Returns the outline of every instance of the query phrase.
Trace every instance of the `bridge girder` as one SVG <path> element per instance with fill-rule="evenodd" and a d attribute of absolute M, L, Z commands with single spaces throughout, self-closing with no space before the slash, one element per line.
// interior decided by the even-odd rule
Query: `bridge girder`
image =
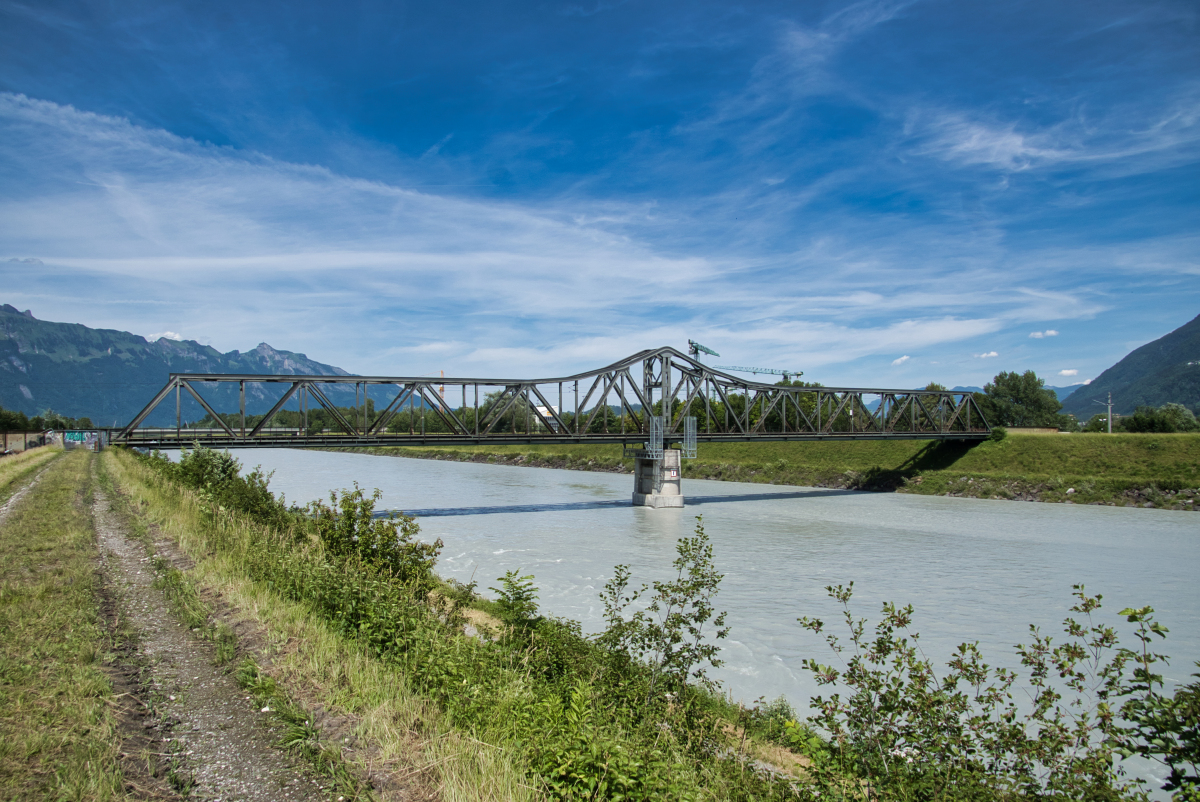
<path fill-rule="evenodd" d="M 434 445 L 639 442 L 649 434 L 647 413 L 663 417 L 665 439 L 681 441 L 686 417 L 696 417 L 699 442 L 870 439 L 983 439 L 991 431 L 970 392 L 786 386 L 748 381 L 714 369 L 671 347 L 646 350 L 594 371 L 546 379 L 226 374 L 171 374 L 166 384 L 112 440 L 133 445 L 166 448 L 201 442 L 218 447 Z M 305 417 L 312 399 L 327 412 L 341 434 L 299 432 L 284 437 L 268 428 L 272 419 L 293 397 Z M 246 431 L 245 384 L 289 385 L 266 416 Z M 235 428 L 204 399 L 200 391 L 215 384 L 238 383 L 240 425 Z M 183 392 L 195 398 L 219 428 L 205 435 L 184 427 L 180 411 Z M 176 427 L 147 429 L 142 424 L 175 392 Z M 332 385 L 354 385 L 355 408 L 335 406 L 323 391 Z M 373 419 L 368 412 L 368 390 L 386 388 L 390 400 Z M 407 405 L 409 432 L 388 430 Z M 459 405 L 444 400 L 443 390 L 459 390 Z"/>

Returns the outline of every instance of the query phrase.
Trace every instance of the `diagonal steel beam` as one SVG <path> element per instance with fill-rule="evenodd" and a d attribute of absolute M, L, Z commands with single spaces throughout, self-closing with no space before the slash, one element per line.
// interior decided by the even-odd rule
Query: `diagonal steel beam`
<path fill-rule="evenodd" d="M 593 393 L 603 380 L 607 379 L 608 374 L 599 374 L 594 379 L 591 386 L 576 409 L 576 415 L 579 415 L 581 410 L 586 410 Z"/>
<path fill-rule="evenodd" d="M 156 395 L 134 418 L 127 426 L 118 433 L 117 438 L 122 439 L 128 437 L 131 432 L 139 426 L 170 393 L 172 390 L 177 389 L 179 380 L 173 377 L 169 381 Z"/>
<path fill-rule="evenodd" d="M 275 415 L 300 387 L 302 386 L 303 382 L 298 381 L 292 383 L 290 388 L 286 391 L 280 400 L 275 404 L 261 421 L 253 428 L 249 434 L 250 437 L 256 436 L 271 420 Z"/>
<path fill-rule="evenodd" d="M 385 429 L 395 415 L 397 415 L 412 392 L 412 388 L 408 386 L 401 384 L 396 396 L 379 415 L 373 425 L 368 428 L 367 434 L 376 434 Z"/>
<path fill-rule="evenodd" d="M 354 428 L 328 399 L 316 384 L 310 384 L 308 388 L 309 392 L 317 399 L 318 403 L 330 413 L 347 434 L 358 436 L 359 432 Z"/>
<path fill-rule="evenodd" d="M 490 420 L 490 424 L 487 425 L 482 433 L 484 435 L 488 435 L 501 419 L 515 403 L 520 394 L 521 385 L 514 385 L 506 388 L 494 406 L 492 410 L 485 419 L 485 423 Z M 503 398 L 511 392 L 511 396 L 501 409 L 498 404 Z"/>
<path fill-rule="evenodd" d="M 191 385 L 189 381 L 183 380 L 183 385 L 215 421 L 222 428 L 223 428 L 230 437 L 236 437 L 234 432 L 220 417 L 213 409 L 198 393 Z"/>
<path fill-rule="evenodd" d="M 713 385 L 716 389 L 727 410 L 731 410 L 731 404 L 729 403 L 729 399 L 724 390 L 723 384 L 720 382 L 713 382 Z M 748 432 L 742 423 L 736 414 L 732 416 L 739 429 L 744 434 Z"/>
<path fill-rule="evenodd" d="M 771 413 L 779 403 L 779 401 L 785 397 L 785 393 L 781 391 L 774 394 L 774 398 L 771 402 L 769 406 L 765 408 L 760 418 L 759 425 L 754 429 L 760 431 L 765 430 L 766 423 Z"/>
<path fill-rule="evenodd" d="M 421 386 L 417 389 L 421 397 L 427 404 L 442 420 L 454 433 L 467 434 L 466 428 L 461 422 L 445 404 L 441 400 L 441 395 L 437 396 L 438 401 L 436 402 L 427 397 L 425 392 L 427 387 L 432 394 L 432 386 Z"/>
<path fill-rule="evenodd" d="M 698 393 L 702 382 L 700 374 L 694 375 L 685 374 L 690 384 L 690 388 L 684 401 L 682 407 L 683 413 L 673 426 L 672 432 L 677 432 L 680 424 L 691 413 L 691 405 Z"/>
<path fill-rule="evenodd" d="M 916 395 L 914 397 L 918 409 L 924 414 L 929 426 L 936 429 L 938 425 L 937 417 L 931 412 L 926 405 L 926 396 Z M 915 431 L 926 431 L 920 427 L 920 420 L 918 416 L 918 424 Z"/>
<path fill-rule="evenodd" d="M 811 432 L 816 432 L 818 428 L 811 417 L 806 413 L 800 403 L 801 395 L 811 393 L 817 396 L 817 401 L 819 402 L 819 394 L 812 391 L 791 391 L 793 405 L 801 419 Z"/>
<path fill-rule="evenodd" d="M 607 406 L 607 399 L 612 387 L 615 382 L 615 375 L 605 374 L 597 379 L 603 378 L 604 382 L 600 400 L 587 418 L 583 430 L 584 434 L 588 431 L 594 419 L 600 411 L 602 405 Z M 591 394 L 589 391 L 589 398 Z"/>
<path fill-rule="evenodd" d="M 847 392 L 843 393 L 839 398 L 838 394 L 836 392 L 827 394 L 831 397 L 831 401 L 838 398 L 838 403 L 832 414 L 830 414 L 825 424 L 825 429 L 831 433 L 833 432 L 832 426 L 834 422 L 842 412 L 850 399 L 851 393 Z"/>
<path fill-rule="evenodd" d="M 545 397 L 535 385 L 531 385 L 531 389 L 537 397 L 551 414 L 551 418 L 559 425 L 558 432 L 566 432 L 567 428 L 559 413 L 555 411 L 554 407 Z M 542 423 L 548 423 L 540 413 L 535 408 L 533 413 L 544 419 Z"/>

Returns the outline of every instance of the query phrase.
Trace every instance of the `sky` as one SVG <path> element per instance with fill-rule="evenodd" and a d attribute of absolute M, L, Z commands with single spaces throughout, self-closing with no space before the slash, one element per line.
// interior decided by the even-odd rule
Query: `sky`
<path fill-rule="evenodd" d="M 1034 370 L 1054 387 L 1088 381 L 1138 346 L 1200 314 L 1200 5 L 1190 2 L 617 2 L 162 2 L 0 2 L 0 300 L 45 319 L 200 341 L 223 351 L 251 349 L 263 341 L 360 374 L 549 377 L 598 367 L 645 348 L 699 341 L 722 354 L 713 363 L 788 369 L 830 386 L 891 387 L 982 385 L 1001 370 Z"/>

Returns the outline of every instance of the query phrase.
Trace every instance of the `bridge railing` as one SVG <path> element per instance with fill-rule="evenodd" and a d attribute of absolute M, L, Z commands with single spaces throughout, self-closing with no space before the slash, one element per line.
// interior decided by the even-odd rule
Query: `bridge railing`
<path fill-rule="evenodd" d="M 115 439 L 126 443 L 168 446 L 202 440 L 229 446 L 278 445 L 528 442 L 634 442 L 649 439 L 651 421 L 660 417 L 665 442 L 753 440 L 936 438 L 982 438 L 991 431 L 970 392 L 817 387 L 747 381 L 714 369 L 674 349 L 662 348 L 639 353 L 599 370 L 558 378 L 529 380 L 457 378 L 227 374 L 175 374 Z M 199 429 L 183 423 L 183 399 L 194 400 L 206 414 Z M 247 415 L 247 386 L 258 403 L 274 402 L 264 415 Z M 175 427 L 162 426 L 160 408 L 174 397 Z M 237 411 L 221 413 L 216 407 L 232 404 L 236 388 Z M 687 418 L 695 418 L 695 435 L 687 431 Z M 287 421 L 275 424 L 282 411 Z"/>

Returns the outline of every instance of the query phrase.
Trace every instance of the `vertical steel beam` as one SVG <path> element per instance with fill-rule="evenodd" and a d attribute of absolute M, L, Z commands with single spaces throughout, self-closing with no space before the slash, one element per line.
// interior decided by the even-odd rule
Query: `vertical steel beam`
<path fill-rule="evenodd" d="M 239 380 L 239 399 L 240 421 L 240 435 L 244 438 L 246 433 L 245 426 L 245 380 Z"/>
<path fill-rule="evenodd" d="M 176 409 L 177 415 L 177 427 L 176 435 L 178 439 L 181 435 L 181 389 L 179 380 L 177 378 L 175 381 Z"/>
<path fill-rule="evenodd" d="M 673 386 L 670 369 L 670 355 L 665 355 L 662 360 L 662 371 L 661 375 L 662 383 L 662 416 L 664 419 L 664 425 L 667 431 L 671 431 L 672 425 L 673 403 L 674 399 Z"/>
<path fill-rule="evenodd" d="M 474 433 L 477 438 L 479 435 L 479 384 L 475 382 L 474 389 Z"/>

